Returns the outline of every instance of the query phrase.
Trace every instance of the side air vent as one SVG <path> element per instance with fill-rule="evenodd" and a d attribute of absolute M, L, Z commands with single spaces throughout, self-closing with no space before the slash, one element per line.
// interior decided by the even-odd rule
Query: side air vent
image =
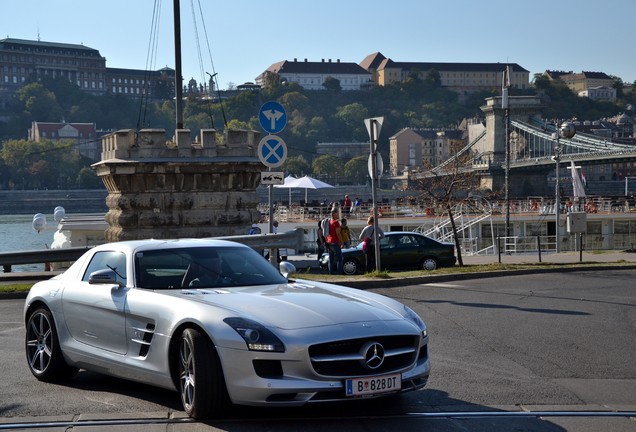
<path fill-rule="evenodd" d="M 141 333 L 141 339 L 135 339 L 132 341 L 140 344 L 139 356 L 144 357 L 148 354 L 154 333 L 155 328 L 155 324 L 148 323 L 145 329 L 135 329 L 135 334 Z"/>

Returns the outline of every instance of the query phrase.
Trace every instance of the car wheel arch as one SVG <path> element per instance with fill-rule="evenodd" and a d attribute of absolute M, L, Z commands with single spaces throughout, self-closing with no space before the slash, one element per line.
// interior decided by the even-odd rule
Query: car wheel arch
<path fill-rule="evenodd" d="M 65 358 L 59 339 L 59 328 L 54 315 L 49 306 L 44 301 L 37 301 L 32 303 L 25 314 L 25 351 L 30 372 L 40 381 L 51 382 L 60 382 L 71 378 L 77 374 L 79 370 L 78 366 L 70 365 Z M 39 318 L 39 322 L 31 321 Z M 35 364 L 39 362 L 40 369 Z"/>
<path fill-rule="evenodd" d="M 216 345 L 210 336 L 199 324 L 192 322 L 184 322 L 175 328 L 170 338 L 170 344 L 167 352 L 169 369 L 171 378 L 176 390 L 179 390 L 179 381 L 178 358 L 181 336 L 186 329 L 193 329 L 206 336 L 211 345 L 215 349 Z"/>
<path fill-rule="evenodd" d="M 51 309 L 48 304 L 41 300 L 36 300 L 30 304 L 28 308 L 24 314 L 24 324 L 26 325 L 28 322 L 31 316 L 37 309 L 41 308 L 45 308 L 53 315 L 53 319 L 55 320 L 55 316 L 51 310 Z"/>

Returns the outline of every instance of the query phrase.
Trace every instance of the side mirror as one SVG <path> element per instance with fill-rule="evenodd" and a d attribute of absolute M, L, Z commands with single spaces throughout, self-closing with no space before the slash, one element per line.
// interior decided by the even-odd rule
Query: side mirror
<path fill-rule="evenodd" d="M 125 285 L 117 280 L 117 276 L 114 270 L 108 269 L 103 270 L 99 270 L 91 273 L 88 280 L 89 284 L 99 284 L 116 285 L 121 288 Z"/>
<path fill-rule="evenodd" d="M 279 265 L 279 270 L 284 277 L 289 278 L 290 275 L 295 274 L 297 270 L 295 266 L 290 262 L 286 261 L 282 261 Z"/>

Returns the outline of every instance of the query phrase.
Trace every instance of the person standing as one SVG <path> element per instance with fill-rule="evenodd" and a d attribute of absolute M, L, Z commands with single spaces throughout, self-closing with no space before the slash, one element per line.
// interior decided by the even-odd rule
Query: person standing
<path fill-rule="evenodd" d="M 272 233 L 277 235 L 278 231 L 279 222 L 276 220 L 275 220 L 272 223 Z M 276 262 L 279 263 L 281 262 L 280 256 L 280 252 L 279 248 L 274 248 L 276 249 L 270 249 L 270 251 L 273 250 L 275 250 L 276 254 Z M 269 254 L 266 258 L 269 260 Z"/>
<path fill-rule="evenodd" d="M 251 227 L 249 231 L 248 230 L 248 235 L 254 235 L 261 234 L 261 230 L 259 226 L 255 223 L 254 222 Z"/>
<path fill-rule="evenodd" d="M 351 212 L 352 206 L 352 202 L 349 196 L 350 195 L 345 195 L 344 199 L 343 208 L 343 213 L 348 214 Z"/>
<path fill-rule="evenodd" d="M 342 218 L 340 222 L 341 224 L 341 236 L 344 249 L 345 248 L 349 248 L 351 245 L 351 241 L 350 230 L 347 224 L 347 220 L 346 218 Z"/>
<path fill-rule="evenodd" d="M 320 260 L 322 256 L 322 255 L 325 251 L 325 239 L 322 228 L 321 223 L 321 221 L 318 221 L 317 236 L 316 242 L 317 244 L 317 256 L 319 267 L 320 265 Z"/>
<path fill-rule="evenodd" d="M 356 199 L 353 205 L 353 212 L 355 215 L 359 215 L 361 211 L 361 205 L 362 205 L 361 201 L 359 197 L 356 197 Z"/>
<path fill-rule="evenodd" d="M 367 221 L 367 225 L 361 232 L 359 238 L 362 242 L 366 242 L 366 246 L 364 250 L 366 259 L 366 272 L 372 272 L 375 268 L 375 260 L 374 231 L 374 216 L 369 216 Z M 378 225 L 378 239 L 384 238 L 384 233 Z"/>
<path fill-rule="evenodd" d="M 326 242 L 329 255 L 329 274 L 342 274 L 342 265 L 343 261 L 342 250 L 342 246 L 341 227 L 338 218 L 338 213 L 337 209 L 332 209 L 331 216 L 329 223 L 329 231 L 326 237 Z"/>

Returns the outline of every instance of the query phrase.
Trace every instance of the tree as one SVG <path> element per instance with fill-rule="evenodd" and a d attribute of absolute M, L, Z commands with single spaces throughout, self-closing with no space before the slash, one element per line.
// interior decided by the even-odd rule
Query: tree
<path fill-rule="evenodd" d="M 348 161 L 344 166 L 344 172 L 345 176 L 363 181 L 368 177 L 368 156 L 358 156 Z"/>
<path fill-rule="evenodd" d="M 85 164 L 81 161 L 78 150 L 74 149 L 75 144 L 70 141 L 43 141 L 9 140 L 4 142 L 0 155 L 7 167 L 11 168 L 11 178 L 8 182 L 21 189 L 38 188 L 53 188 L 74 186 L 77 174 Z"/>
<path fill-rule="evenodd" d="M 313 160 L 312 165 L 312 173 L 315 175 L 322 175 L 332 177 L 336 176 L 337 178 L 338 173 L 342 173 L 344 168 L 343 164 L 341 159 L 335 156 L 331 155 L 321 155 Z"/>
<path fill-rule="evenodd" d="M 58 103 L 55 94 L 47 89 L 40 83 L 31 83 L 20 88 L 17 92 L 17 99 L 23 104 L 24 110 L 28 112 L 34 121 L 60 121 L 62 117 L 62 109 Z"/>
<path fill-rule="evenodd" d="M 335 93 L 342 91 L 340 80 L 330 76 L 327 76 L 323 82 L 323 86 L 325 89 Z"/>
<path fill-rule="evenodd" d="M 301 113 L 305 111 L 310 105 L 310 101 L 308 97 L 300 92 L 294 91 L 292 92 L 288 92 L 283 95 L 279 98 L 279 102 L 284 106 L 286 111 L 290 113 L 297 110 Z"/>
<path fill-rule="evenodd" d="M 613 80 L 612 89 L 613 87 L 616 91 L 616 97 L 620 99 L 624 98 L 623 88 L 624 90 L 624 84 L 622 78 L 615 76 L 610 76 Z"/>
<path fill-rule="evenodd" d="M 342 122 L 343 122 L 346 130 L 350 131 L 349 139 L 353 139 L 359 141 L 363 141 L 368 137 L 365 125 L 364 124 L 364 119 L 369 117 L 369 112 L 367 108 L 360 103 L 356 102 L 338 108 L 334 117 Z"/>
<path fill-rule="evenodd" d="M 77 179 L 77 184 L 78 188 L 89 189 L 94 189 L 102 187 L 103 183 L 100 177 L 97 176 L 94 170 L 89 167 L 83 167 L 79 172 Z"/>
<path fill-rule="evenodd" d="M 460 153 L 461 145 L 456 145 L 451 148 L 451 155 L 444 167 L 434 169 L 429 165 L 424 177 L 418 180 L 418 189 L 423 191 L 423 200 L 429 203 L 429 206 L 434 207 L 439 204 L 445 208 L 452 229 L 459 266 L 463 266 L 459 236 L 455 222 L 454 215 L 454 206 L 461 200 L 462 196 L 469 192 L 477 189 L 479 185 L 479 179 L 477 175 L 470 170 L 472 162 L 472 156 L 468 153 Z"/>
<path fill-rule="evenodd" d="M 287 158 L 282 167 L 285 172 L 296 177 L 300 177 L 305 175 L 310 172 L 310 168 L 308 163 L 306 159 L 302 155 L 298 155 Z"/>

